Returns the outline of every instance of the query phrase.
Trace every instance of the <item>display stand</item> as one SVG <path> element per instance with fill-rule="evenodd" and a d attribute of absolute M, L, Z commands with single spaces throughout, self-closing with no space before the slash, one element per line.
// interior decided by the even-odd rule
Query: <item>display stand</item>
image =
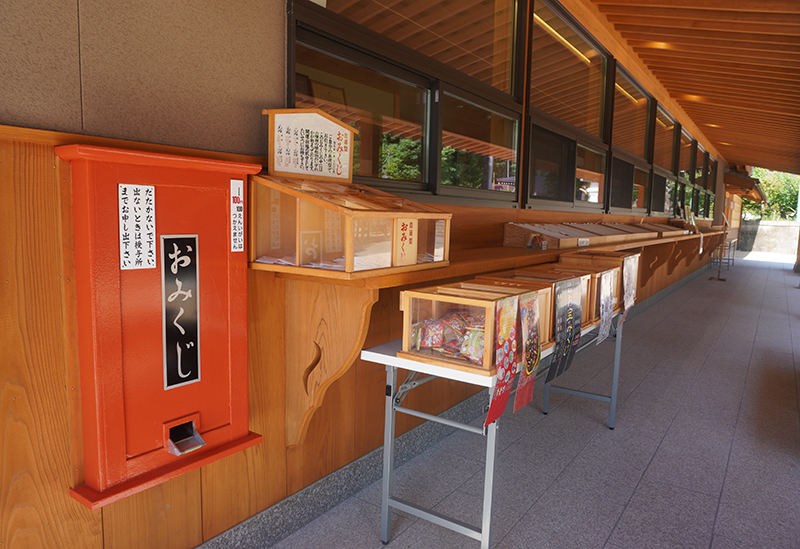
<path fill-rule="evenodd" d="M 492 505 L 494 494 L 494 473 L 496 457 L 498 420 L 485 427 L 476 427 L 404 407 L 402 403 L 410 390 L 438 377 L 489 388 L 491 394 L 496 382 L 496 375 L 490 376 L 478 372 L 474 373 L 397 357 L 397 352 L 403 347 L 400 339 L 361 351 L 361 360 L 385 365 L 387 373 L 385 411 L 383 480 L 381 507 L 381 541 L 388 543 L 391 537 L 391 509 L 394 508 L 480 541 L 482 549 L 491 548 L 492 520 Z M 397 412 L 403 413 L 456 428 L 486 436 L 486 454 L 483 509 L 481 527 L 478 528 L 392 496 L 394 462 L 395 416 Z M 618 322 L 615 331 L 615 356 L 611 396 L 604 396 L 545 385 L 544 413 L 548 413 L 549 391 L 558 391 L 577 396 L 601 400 L 610 403 L 610 416 L 609 427 L 614 429 L 622 334 L 622 317 L 618 316 Z M 402 368 L 410 372 L 405 381 L 398 386 L 397 368 Z M 582 330 L 582 338 L 599 328 L 594 326 Z M 552 355 L 554 346 L 542 352 L 542 359 Z M 575 352 L 580 351 L 593 344 L 596 338 L 592 338 Z"/>
<path fill-rule="evenodd" d="M 611 395 L 609 396 L 586 392 L 555 386 L 550 383 L 545 383 L 543 401 L 543 413 L 548 415 L 549 409 L 549 397 L 551 391 L 563 393 L 575 396 L 608 402 L 610 407 L 609 424 L 609 428 L 613 430 L 615 425 L 615 416 L 618 387 L 623 327 L 623 315 L 618 315 L 616 327 L 612 324 L 613 329 L 609 339 L 615 340 L 615 354 L 612 381 Z M 595 342 L 596 336 L 578 348 L 576 352 L 580 352 Z"/>
<path fill-rule="evenodd" d="M 730 266 L 734 265 L 735 257 L 735 252 L 738 239 L 729 239 L 731 240 L 726 240 L 718 246 L 712 255 L 712 259 L 709 265 L 721 265 L 722 263 L 726 263 L 726 270 L 729 270 Z"/>
<path fill-rule="evenodd" d="M 385 365 L 387 374 L 385 415 L 383 484 L 381 510 L 381 541 L 388 543 L 391 536 L 391 508 L 395 508 L 480 541 L 482 549 L 489 549 L 491 542 L 491 514 L 493 495 L 494 466 L 496 457 L 497 421 L 484 428 L 457 422 L 400 406 L 408 391 L 436 377 L 454 380 L 492 389 L 496 381 L 496 375 L 489 376 L 435 365 L 397 357 L 397 353 L 402 347 L 403 342 L 399 339 L 362 351 L 361 356 L 362 360 Z M 478 528 L 391 496 L 394 465 L 395 412 L 403 413 L 486 436 L 487 441 L 482 526 Z M 397 368 L 402 368 L 411 372 L 401 386 L 397 384 Z M 424 378 L 420 379 L 420 374 L 427 374 Z"/>

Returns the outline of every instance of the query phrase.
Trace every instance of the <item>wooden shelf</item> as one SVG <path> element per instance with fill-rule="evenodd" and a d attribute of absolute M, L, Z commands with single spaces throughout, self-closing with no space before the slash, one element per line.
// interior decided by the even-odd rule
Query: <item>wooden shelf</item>
<path fill-rule="evenodd" d="M 653 239 L 564 250 L 539 250 L 511 247 L 501 247 L 479 248 L 464 250 L 451 250 L 449 266 L 421 271 L 389 273 L 376 276 L 374 272 L 350 273 L 348 277 L 335 278 L 330 271 L 315 273 L 313 269 L 304 269 L 304 273 L 298 273 L 296 268 L 291 272 L 278 272 L 274 274 L 280 278 L 314 281 L 377 289 L 396 287 L 462 277 L 468 277 L 491 272 L 516 269 L 538 264 L 556 262 L 561 253 L 580 251 L 621 251 L 686 240 L 699 239 L 698 234 Z M 703 233 L 705 238 L 722 233 L 721 231 Z"/>

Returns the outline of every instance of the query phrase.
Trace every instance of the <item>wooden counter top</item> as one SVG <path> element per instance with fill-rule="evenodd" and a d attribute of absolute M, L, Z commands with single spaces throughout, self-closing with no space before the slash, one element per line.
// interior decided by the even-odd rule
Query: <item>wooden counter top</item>
<path fill-rule="evenodd" d="M 477 275 L 497 271 L 517 269 L 542 263 L 557 262 L 560 253 L 591 250 L 600 251 L 621 251 L 700 238 L 698 234 L 678 236 L 596 246 L 543 251 L 516 247 L 497 247 L 451 250 L 449 266 L 408 272 L 378 275 L 370 274 L 372 271 L 362 271 L 357 278 L 335 271 L 317 271 L 307 268 L 308 274 L 299 274 L 295 272 L 274 272 L 277 278 L 323 282 L 346 286 L 379 289 L 395 287 Z M 723 233 L 719 231 L 702 233 L 706 237 Z"/>

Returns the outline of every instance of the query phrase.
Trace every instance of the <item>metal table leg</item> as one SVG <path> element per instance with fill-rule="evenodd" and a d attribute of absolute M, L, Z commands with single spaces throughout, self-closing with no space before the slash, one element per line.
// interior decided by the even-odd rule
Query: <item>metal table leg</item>
<path fill-rule="evenodd" d="M 545 383 L 544 390 L 543 413 L 547 414 L 549 410 L 549 399 L 550 391 L 558 392 L 580 397 L 593 399 L 608 402 L 610 406 L 609 425 L 610 430 L 615 428 L 615 416 L 617 399 L 622 341 L 622 333 L 623 323 L 619 317 L 614 336 L 615 342 L 615 352 L 614 365 L 612 377 L 612 387 L 610 396 L 600 395 L 592 393 L 554 386 L 549 383 Z"/>
<path fill-rule="evenodd" d="M 494 492 L 494 476 L 496 456 L 496 446 L 498 423 L 496 420 L 488 426 L 486 434 L 487 440 L 486 461 L 484 491 L 483 514 L 481 532 L 481 549 L 489 549 L 491 546 L 492 534 L 492 508 Z"/>
<path fill-rule="evenodd" d="M 392 477 L 394 466 L 395 413 L 394 404 L 394 397 L 397 385 L 397 367 L 386 365 L 387 376 L 386 381 L 385 419 L 384 442 L 383 455 L 384 455 L 383 478 L 381 509 L 381 539 L 383 543 L 388 543 L 391 536 L 391 509 L 389 503 L 392 487 Z"/>

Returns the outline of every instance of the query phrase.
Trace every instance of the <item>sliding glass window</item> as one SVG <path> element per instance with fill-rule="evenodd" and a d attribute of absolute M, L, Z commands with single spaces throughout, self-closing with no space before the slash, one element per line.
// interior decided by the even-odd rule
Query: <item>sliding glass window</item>
<path fill-rule="evenodd" d="M 612 145 L 643 159 L 647 159 L 645 154 L 648 111 L 648 98 L 620 66 L 618 64 L 616 72 L 612 134 Z"/>
<path fill-rule="evenodd" d="M 416 78 L 416 83 L 375 70 L 366 63 L 358 64 L 298 42 L 295 47 L 295 107 L 300 108 L 318 108 L 360 130 L 354 140 L 354 175 L 382 179 L 416 182 L 423 182 L 427 179 L 425 160 L 427 107 L 429 92 L 423 85 L 426 81 L 411 74 L 406 75 L 409 79 Z"/>
<path fill-rule="evenodd" d="M 684 129 L 682 129 L 680 139 L 678 174 L 681 177 L 689 180 L 692 170 L 692 155 L 693 139 L 690 133 Z"/>
<path fill-rule="evenodd" d="M 636 167 L 634 173 L 632 197 L 632 208 L 645 212 L 648 205 L 650 186 L 650 172 L 640 168 L 641 167 Z"/>
<path fill-rule="evenodd" d="M 460 98 L 446 91 L 442 96 L 441 110 L 442 114 L 441 184 L 445 186 L 475 188 L 514 194 L 517 184 L 518 118 L 509 113 L 503 114 Z"/>
<path fill-rule="evenodd" d="M 707 156 L 708 154 L 698 142 L 696 149 L 696 158 L 694 168 L 694 182 L 704 188 L 706 185 L 707 165 L 708 160 Z"/>
<path fill-rule="evenodd" d="M 603 130 L 602 126 L 605 79 L 606 57 L 586 39 L 575 23 L 569 22 L 540 0 L 534 0 L 533 47 L 531 54 L 531 81 L 530 96 L 531 106 L 601 139 Z"/>
<path fill-rule="evenodd" d="M 654 150 L 653 165 L 672 172 L 673 168 L 673 155 L 676 123 L 673 118 L 659 106 L 656 111 L 655 129 L 654 138 Z"/>
<path fill-rule="evenodd" d="M 573 190 L 576 179 L 576 141 L 537 126 L 533 126 L 531 133 L 530 152 L 530 164 L 528 186 L 529 198 L 533 200 L 543 200 L 568 203 L 571 207 L 573 200 Z"/>
<path fill-rule="evenodd" d="M 670 179 L 666 179 L 665 194 L 664 213 L 669 216 L 675 216 L 678 212 L 678 208 L 680 188 L 674 180 Z M 655 210 L 654 206 L 653 210 Z"/>
<path fill-rule="evenodd" d="M 513 62 L 516 2 L 509 0 L 446 0 L 439 2 L 424 0 L 320 0 L 321 5 L 362 26 L 504 92 L 513 93 Z"/>
<path fill-rule="evenodd" d="M 605 176 L 606 154 L 589 148 L 579 144 L 577 147 L 576 164 L 575 189 L 575 197 L 576 203 L 588 203 L 602 205 L 604 200 L 605 186 Z"/>
<path fill-rule="evenodd" d="M 652 179 L 650 210 L 653 215 L 663 214 L 671 217 L 674 212 L 674 197 L 675 187 L 674 176 L 670 177 L 654 171 Z"/>

